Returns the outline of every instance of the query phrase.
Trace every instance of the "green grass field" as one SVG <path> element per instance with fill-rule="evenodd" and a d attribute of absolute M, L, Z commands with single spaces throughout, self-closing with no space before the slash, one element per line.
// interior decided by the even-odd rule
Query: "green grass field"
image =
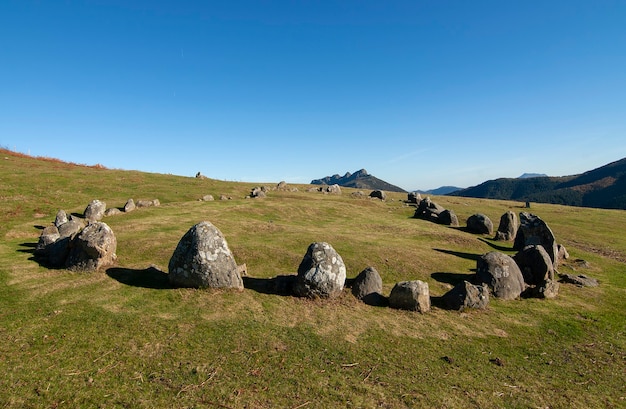
<path fill-rule="evenodd" d="M 525 299 L 506 302 L 492 299 L 488 310 L 458 313 L 436 307 L 426 314 L 368 306 L 356 300 L 347 289 L 337 300 L 310 300 L 267 293 L 252 284 L 243 291 L 172 289 L 167 284 L 167 264 L 180 238 L 193 225 L 206 219 L 222 230 L 238 263 L 247 265 L 250 284 L 283 274 L 295 274 L 310 242 L 329 241 L 344 259 L 350 278 L 371 265 L 382 275 L 386 295 L 397 281 L 418 279 L 428 282 L 434 299 L 471 274 L 477 256 L 495 249 L 513 255 L 512 244 L 411 218 L 414 210 L 403 203 L 404 194 L 389 194 L 387 202 L 355 198 L 347 188 L 342 195 L 324 195 L 299 186 L 299 192 L 271 191 L 265 199 L 245 199 L 251 188 L 261 183 L 239 183 L 80 166 L 1 151 L 0 160 L 0 408 L 233 408 L 426 407 L 449 408 L 626 408 L 626 212 L 533 204 L 531 211 L 546 221 L 572 257 L 559 271 L 590 274 L 602 283 L 597 288 L 582 288 L 564 284 L 555 300 Z M 122 207 L 127 199 L 160 199 L 161 205 L 103 219 L 116 233 L 118 265 L 105 271 L 87 274 L 41 267 L 32 255 L 42 227 L 51 224 L 58 209 L 80 215 L 92 198 L 105 201 L 108 207 Z M 456 212 L 462 224 L 472 213 L 483 212 L 496 223 L 506 210 L 522 211 L 522 203 L 437 196 L 434 200 Z M 206 194 L 232 196 L 233 200 L 206 202 L 197 200 Z M 575 259 L 588 260 L 590 268 L 580 269 Z"/>

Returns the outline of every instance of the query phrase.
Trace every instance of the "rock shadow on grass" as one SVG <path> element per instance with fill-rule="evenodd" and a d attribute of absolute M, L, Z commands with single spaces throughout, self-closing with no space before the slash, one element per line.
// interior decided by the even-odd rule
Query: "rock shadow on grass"
<path fill-rule="evenodd" d="M 504 252 L 509 252 L 514 251 L 513 246 L 513 242 L 511 242 L 511 246 L 509 247 L 499 245 L 487 239 L 481 238 L 477 238 L 482 242 L 483 242 L 497 251 Z"/>
<path fill-rule="evenodd" d="M 464 281 L 473 282 L 474 278 L 475 278 L 475 274 L 469 274 L 446 272 L 435 272 L 431 274 L 432 278 L 437 281 L 443 283 L 450 284 L 454 286 Z"/>
<path fill-rule="evenodd" d="M 107 275 L 112 278 L 123 284 L 136 287 L 155 289 L 169 289 L 173 288 L 169 282 L 168 274 L 154 267 L 150 267 L 145 269 L 133 269 L 117 267 L 113 267 L 106 270 Z"/>
<path fill-rule="evenodd" d="M 476 261 L 480 258 L 481 254 L 468 253 L 449 250 L 436 248 L 433 248 L 433 250 L 443 253 L 453 255 L 462 258 L 470 260 Z"/>
<path fill-rule="evenodd" d="M 259 278 L 246 276 L 242 277 L 244 288 L 249 289 L 264 294 L 287 296 L 294 296 L 293 290 L 296 280 L 297 275 L 280 275 L 270 278 Z"/>

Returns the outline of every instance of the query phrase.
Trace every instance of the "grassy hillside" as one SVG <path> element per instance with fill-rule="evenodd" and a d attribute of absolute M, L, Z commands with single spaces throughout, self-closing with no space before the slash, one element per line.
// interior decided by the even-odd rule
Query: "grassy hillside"
<path fill-rule="evenodd" d="M 391 193 L 388 202 L 355 198 L 347 188 L 341 196 L 314 192 L 270 192 L 266 199 L 244 199 L 255 183 L 237 183 L 78 166 L 1 152 L 0 159 L 0 337 L 0 406 L 10 408 L 72 407 L 185 408 L 471 407 L 490 408 L 510 407 L 595 408 L 626 406 L 626 321 L 624 310 L 626 295 L 626 212 L 533 204 L 533 212 L 545 219 L 573 258 L 589 261 L 590 268 L 582 270 L 572 261 L 561 272 L 584 272 L 602 281 L 597 289 L 563 285 L 556 300 L 527 299 L 507 302 L 493 300 L 487 310 L 459 313 L 437 308 L 437 301 L 453 284 L 471 275 L 478 255 L 496 249 L 512 254 L 511 245 L 413 218 L 413 209 L 402 204 L 405 194 Z M 315 301 L 266 293 L 263 284 L 272 276 L 295 273 L 308 245 L 314 241 L 329 241 L 344 259 L 350 278 L 371 264 L 381 273 L 387 295 L 396 281 L 420 279 L 429 283 L 435 306 L 430 314 L 422 314 L 368 306 L 355 300 L 348 290 L 335 301 Z M 119 207 L 129 199 L 160 199 L 162 206 L 106 218 L 118 240 L 118 265 L 103 272 L 84 274 L 43 268 L 33 258 L 32 252 L 42 227 L 52 222 L 58 209 L 80 214 L 91 199 L 102 199 L 110 207 Z M 183 233 L 200 220 L 211 220 L 224 234 L 238 263 L 247 263 L 249 275 L 243 292 L 168 288 L 167 263 Z M 480 210 L 496 222 L 505 210 L 521 211 L 521 203 L 456 197 L 436 197 L 435 201 L 455 211 L 461 221 Z M 232 196 L 233 200 L 208 202 L 197 201 L 205 194 Z"/>

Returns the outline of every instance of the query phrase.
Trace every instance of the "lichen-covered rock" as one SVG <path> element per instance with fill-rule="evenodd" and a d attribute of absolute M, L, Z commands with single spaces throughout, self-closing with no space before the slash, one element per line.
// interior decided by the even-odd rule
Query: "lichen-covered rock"
<path fill-rule="evenodd" d="M 204 201 L 214 201 L 214 197 L 212 195 L 208 194 L 206 195 L 204 195 L 201 200 Z"/>
<path fill-rule="evenodd" d="M 517 232 L 517 217 L 515 213 L 509 210 L 501 216 L 499 225 L 494 239 L 500 241 L 510 241 L 514 240 Z"/>
<path fill-rule="evenodd" d="M 430 311 L 431 306 L 428 283 L 418 280 L 413 281 L 406 281 L 397 283 L 392 290 L 389 297 L 389 306 L 393 308 L 400 309 L 422 312 L 422 313 Z"/>
<path fill-rule="evenodd" d="M 206 220 L 195 225 L 181 238 L 169 262 L 169 280 L 172 285 L 180 287 L 209 288 L 228 288 L 243 289 L 243 282 L 238 270 L 238 267 L 223 235 L 214 225 Z"/>
<path fill-rule="evenodd" d="M 66 267 L 71 270 L 78 271 L 95 271 L 107 266 L 113 265 L 117 259 L 116 252 L 117 243 L 116 238 L 111 228 L 106 224 L 102 222 L 93 222 L 83 229 L 72 241 L 70 251 L 66 261 Z"/>
<path fill-rule="evenodd" d="M 380 305 L 384 304 L 385 299 L 382 294 L 383 288 L 383 284 L 382 279 L 378 272 L 375 268 L 370 266 L 363 270 L 355 279 L 352 285 L 352 294 L 358 299 L 369 305 Z"/>
<path fill-rule="evenodd" d="M 294 293 L 299 296 L 313 298 L 334 298 L 341 294 L 343 289 L 346 277 L 346 269 L 342 258 L 330 244 L 323 242 L 315 242 L 309 246 L 305 255 L 299 266 L 296 282 L 294 286 Z"/>
<path fill-rule="evenodd" d="M 449 210 L 451 209 L 446 209 L 439 214 L 437 222 L 440 224 L 454 227 L 458 227 L 459 225 L 458 218 L 454 212 L 455 211 Z"/>
<path fill-rule="evenodd" d="M 449 291 L 442 297 L 444 302 L 449 309 L 461 311 L 468 308 L 479 309 L 485 309 L 489 302 L 489 289 L 485 286 L 476 286 L 464 280 Z"/>
<path fill-rule="evenodd" d="M 154 199 L 150 200 L 139 200 L 135 203 L 137 208 L 148 207 L 156 207 L 160 206 L 160 202 L 159 199 Z"/>
<path fill-rule="evenodd" d="M 418 204 L 422 199 L 420 194 L 416 192 L 409 192 L 407 195 L 407 202 L 410 203 L 414 204 Z"/>
<path fill-rule="evenodd" d="M 471 216 L 467 219 L 467 230 L 472 233 L 479 234 L 493 234 L 493 224 L 491 220 L 486 215 L 478 213 Z"/>
<path fill-rule="evenodd" d="M 56 215 L 55 219 L 54 224 L 57 228 L 68 221 L 68 217 L 66 212 L 63 210 L 59 210 Z"/>
<path fill-rule="evenodd" d="M 518 266 L 512 257 L 498 252 L 490 252 L 481 256 L 477 261 L 477 268 L 476 277 L 479 283 L 486 283 L 496 297 L 506 300 L 511 300 L 519 297 L 526 287 L 522 274 Z"/>
<path fill-rule="evenodd" d="M 55 225 L 45 227 L 40 236 L 37 244 L 35 250 L 35 255 L 40 256 L 47 256 L 49 244 L 50 245 L 55 242 L 61 237 L 58 229 Z"/>
<path fill-rule="evenodd" d="M 122 213 L 122 211 L 117 208 L 113 207 L 114 208 L 109 208 L 105 210 L 104 216 L 108 217 L 118 215 Z"/>
<path fill-rule="evenodd" d="M 106 203 L 100 200 L 94 199 L 89 203 L 84 212 L 84 216 L 86 220 L 93 221 L 98 221 L 102 219 L 104 215 L 106 208 Z"/>
<path fill-rule="evenodd" d="M 599 285 L 599 283 L 597 279 L 588 276 L 583 274 L 576 275 L 572 274 L 560 274 L 560 282 L 572 284 L 582 287 L 595 287 Z"/>

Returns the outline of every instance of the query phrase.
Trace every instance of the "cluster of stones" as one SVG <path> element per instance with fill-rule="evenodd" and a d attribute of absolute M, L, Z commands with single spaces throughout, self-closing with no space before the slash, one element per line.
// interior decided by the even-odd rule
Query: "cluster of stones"
<path fill-rule="evenodd" d="M 413 204 L 419 200 L 413 217 L 426 220 L 440 224 L 454 227 L 458 227 L 459 225 L 458 219 L 453 210 L 446 209 L 434 202 L 428 197 L 418 200 L 419 194 L 409 193 L 408 202 Z"/>
<path fill-rule="evenodd" d="M 341 188 L 338 184 L 334 184 L 332 185 L 323 186 L 317 187 L 312 187 L 307 190 L 307 191 L 312 192 L 321 192 L 327 194 L 340 194 L 342 193 Z"/>

